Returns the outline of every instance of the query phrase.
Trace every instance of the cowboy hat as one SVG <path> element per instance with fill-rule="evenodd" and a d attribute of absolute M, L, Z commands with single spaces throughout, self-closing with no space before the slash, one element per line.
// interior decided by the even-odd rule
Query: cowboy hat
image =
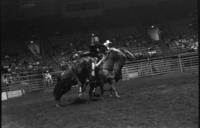
<path fill-rule="evenodd" d="M 105 40 L 107 41 L 103 44 L 106 46 L 107 46 L 113 42 L 110 42 L 109 40 Z"/>

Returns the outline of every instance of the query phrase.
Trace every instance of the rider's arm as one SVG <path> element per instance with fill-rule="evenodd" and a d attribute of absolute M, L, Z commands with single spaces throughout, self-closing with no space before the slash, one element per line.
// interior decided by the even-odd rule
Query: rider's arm
<path fill-rule="evenodd" d="M 103 57 L 96 65 L 97 68 L 99 65 L 101 65 L 101 64 L 106 58 L 106 56 L 104 54 Z"/>

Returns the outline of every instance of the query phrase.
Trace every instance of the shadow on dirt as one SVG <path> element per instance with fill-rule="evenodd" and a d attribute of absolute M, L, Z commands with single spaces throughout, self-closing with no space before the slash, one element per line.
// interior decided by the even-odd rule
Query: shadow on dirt
<path fill-rule="evenodd" d="M 70 102 L 71 105 L 75 105 L 84 104 L 90 102 L 86 99 L 80 98 L 75 98 L 74 100 Z"/>
<path fill-rule="evenodd" d="M 103 99 L 100 98 L 98 97 L 95 97 L 89 100 L 90 99 L 86 99 L 78 97 L 69 101 L 71 102 L 67 105 L 75 105 L 86 104 L 90 102 L 97 102 Z"/>

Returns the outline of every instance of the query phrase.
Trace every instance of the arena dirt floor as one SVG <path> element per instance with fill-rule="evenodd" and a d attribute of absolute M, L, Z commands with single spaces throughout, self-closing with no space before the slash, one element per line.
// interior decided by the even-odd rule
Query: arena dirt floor
<path fill-rule="evenodd" d="M 77 98 L 77 88 L 73 88 L 72 91 L 65 95 L 62 99 L 64 106 L 60 108 L 56 108 L 52 96 L 52 92 L 37 92 L 29 94 L 19 98 L 11 99 L 2 103 L 2 127 L 5 128 L 198 128 L 198 94 L 199 90 L 198 81 L 198 74 L 174 73 L 163 76 L 157 76 L 145 78 L 139 78 L 127 81 L 120 82 L 117 86 L 122 98 L 118 99 L 108 96 L 108 92 L 105 93 L 104 99 L 91 101 L 88 100 L 87 94 L 84 94 L 81 99 Z"/>

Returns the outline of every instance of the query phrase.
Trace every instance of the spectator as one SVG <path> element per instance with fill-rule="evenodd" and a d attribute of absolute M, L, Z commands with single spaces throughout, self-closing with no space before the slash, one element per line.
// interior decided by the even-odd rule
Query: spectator
<path fill-rule="evenodd" d="M 9 81 L 7 76 L 3 74 L 2 73 L 1 78 L 2 86 L 6 86 L 6 88 L 9 84 Z"/>
<path fill-rule="evenodd" d="M 44 83 L 45 87 L 49 87 L 52 86 L 53 82 L 52 76 L 51 75 L 47 69 L 46 73 L 44 73 Z"/>

